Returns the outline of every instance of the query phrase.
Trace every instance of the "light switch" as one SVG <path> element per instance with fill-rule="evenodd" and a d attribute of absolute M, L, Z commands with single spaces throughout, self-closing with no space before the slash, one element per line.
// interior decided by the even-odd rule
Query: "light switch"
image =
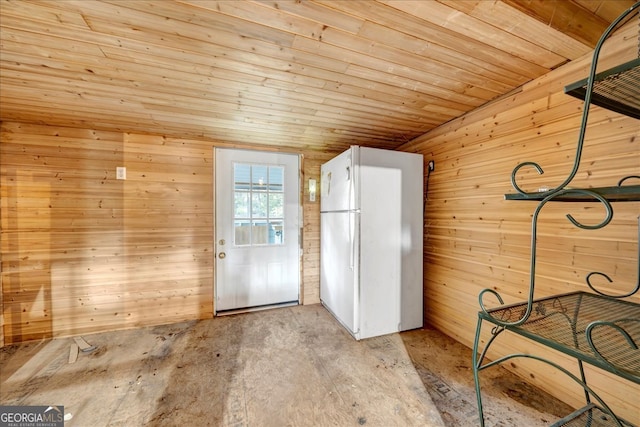
<path fill-rule="evenodd" d="M 117 167 L 116 170 L 116 179 L 121 180 L 126 180 L 126 167 Z"/>

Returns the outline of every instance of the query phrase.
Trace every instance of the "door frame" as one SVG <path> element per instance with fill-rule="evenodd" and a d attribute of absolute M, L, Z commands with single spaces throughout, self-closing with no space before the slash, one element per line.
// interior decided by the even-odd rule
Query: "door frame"
<path fill-rule="evenodd" d="M 299 305 L 303 304 L 303 257 L 304 253 L 303 246 L 304 216 L 303 201 L 304 203 L 304 175 L 303 170 L 304 154 L 274 150 L 265 150 L 246 148 L 238 148 L 219 146 L 213 146 L 212 155 L 212 197 L 213 212 L 212 231 L 212 251 L 213 261 L 212 265 L 213 269 L 212 282 L 213 290 L 212 295 L 213 317 L 235 314 L 245 312 L 249 312 L 265 310 L 273 308 Z M 298 303 L 285 303 L 254 307 L 242 308 L 235 310 L 225 310 L 219 313 L 216 306 L 217 294 L 217 275 L 218 263 L 217 240 L 217 221 L 218 217 L 217 200 L 217 169 L 216 165 L 217 159 L 216 154 L 218 150 L 247 151 L 254 153 L 279 154 L 297 156 L 298 160 L 298 214 L 298 222 L 297 226 L 298 232 Z"/>

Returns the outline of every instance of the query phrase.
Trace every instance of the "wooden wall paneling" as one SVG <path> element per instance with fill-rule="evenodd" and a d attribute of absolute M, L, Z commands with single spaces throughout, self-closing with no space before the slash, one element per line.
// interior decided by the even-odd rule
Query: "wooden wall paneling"
<path fill-rule="evenodd" d="M 0 249 L 0 348 L 5 347 L 5 336 L 4 329 L 5 323 L 4 306 L 3 277 L 3 260 L 4 250 Z M 3 242 L 3 237 L 0 232 L 0 246 Z"/>
<path fill-rule="evenodd" d="M 222 141 L 183 139 L 144 134 L 111 132 L 10 122 L 3 122 L 1 131 L 0 166 L 2 171 L 1 238 L 0 243 L 3 308 L 3 336 L 6 343 L 129 328 L 209 317 L 213 314 L 213 148 L 217 146 L 233 148 L 261 148 L 256 145 L 226 143 Z M 304 304 L 319 303 L 319 194 L 316 202 L 308 201 L 308 178 L 314 178 L 319 182 L 320 165 L 335 154 L 306 151 L 302 165 L 303 250 L 302 257 L 302 300 Z M 117 166 L 127 167 L 127 180 L 115 180 Z M 279 147 L 278 151 L 295 152 L 287 147 Z"/>
<path fill-rule="evenodd" d="M 303 224 L 303 258 L 302 271 L 303 277 L 303 304 L 309 304 L 320 303 L 320 200 L 321 194 L 320 187 L 320 169 L 321 165 L 336 155 L 333 153 L 307 153 L 304 158 L 303 183 L 303 203 L 302 201 L 304 223 Z M 315 179 L 317 184 L 316 201 L 312 203 L 309 199 L 309 192 L 308 183 L 309 179 Z"/>
<path fill-rule="evenodd" d="M 508 303 L 525 299 L 529 284 L 531 215 L 536 206 L 535 202 L 504 201 L 503 193 L 514 193 L 509 180 L 513 168 L 522 161 L 537 161 L 546 172 L 540 176 L 532 169 L 521 169 L 518 184 L 529 190 L 562 182 L 572 168 L 583 103 L 563 93 L 563 87 L 586 76 L 591 57 L 587 55 L 525 85 L 517 91 L 436 129 L 405 145 L 400 149 L 419 152 L 436 163 L 436 170 L 430 177 L 425 226 L 425 314 L 427 322 L 471 347 L 477 320 L 479 291 L 488 287 L 497 290 Z M 595 203 L 549 203 L 542 209 L 539 223 L 536 289 L 538 297 L 586 289 L 585 276 L 592 270 L 614 275 L 614 283 L 605 285 L 606 289 L 628 290 L 637 282 L 639 203 L 635 202 L 616 203 L 613 223 L 601 230 L 579 230 L 564 217 L 568 213 L 591 225 L 603 219 L 604 209 Z M 640 168 L 640 125 L 637 120 L 592 106 L 580 168 L 571 186 L 597 187 L 614 185 L 625 175 L 637 175 Z M 640 387 L 590 368 L 594 387 L 611 397 L 609 404 L 624 417 L 635 423 L 640 421 L 640 407 L 627 396 L 640 394 Z M 517 361 L 509 367 L 545 390 L 574 406 L 583 401 L 583 392 L 561 375 L 549 374 L 546 366 L 529 366 Z M 637 56 L 637 25 L 627 25 L 602 49 L 604 68 Z M 554 360 L 559 356 L 528 341 L 509 338 L 491 348 L 490 359 L 511 351 L 539 354 Z"/>
<path fill-rule="evenodd" d="M 150 137 L 141 144 L 127 143 L 127 135 L 31 126 L 4 123 L 2 143 L 3 239 L 3 282 L 5 334 L 9 342 L 133 327 L 210 316 L 212 312 L 211 213 L 211 166 L 207 157 L 212 148 L 193 148 L 184 142 Z M 115 180 L 115 166 L 128 166 L 127 181 Z"/>

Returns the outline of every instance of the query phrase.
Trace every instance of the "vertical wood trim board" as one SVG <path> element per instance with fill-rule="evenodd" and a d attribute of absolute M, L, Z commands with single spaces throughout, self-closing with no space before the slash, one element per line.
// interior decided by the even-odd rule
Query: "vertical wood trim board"
<path fill-rule="evenodd" d="M 589 56 L 564 66 L 523 86 L 519 91 L 438 128 L 403 146 L 403 150 L 423 153 L 426 161 L 435 160 L 435 171 L 430 177 L 425 226 L 425 321 L 468 346 L 472 346 L 479 308 L 478 295 L 483 288 L 495 289 L 510 303 L 526 299 L 529 283 L 531 217 L 537 202 L 505 201 L 502 195 L 515 192 L 510 183 L 511 171 L 520 162 L 535 161 L 546 171 L 540 176 L 531 168 L 522 169 L 517 183 L 530 192 L 544 186 L 551 188 L 563 181 L 572 168 L 583 103 L 563 93 L 563 86 L 586 77 L 591 60 Z M 600 231 L 578 230 L 564 217 L 568 212 L 585 224 L 598 224 L 604 217 L 604 208 L 596 203 L 570 204 L 563 203 L 547 204 L 542 211 L 539 225 L 536 294 L 542 296 L 587 289 L 584 277 L 593 270 L 609 274 L 614 282 L 608 289 L 630 289 L 637 283 L 639 202 L 615 203 L 613 222 Z M 591 107 L 582 162 L 572 187 L 613 186 L 621 177 L 640 173 L 640 121 L 596 107 Z M 545 366 L 515 359 L 508 367 L 573 406 L 583 401 L 582 391 L 567 378 Z M 640 414 L 637 397 L 640 387 L 589 368 L 590 382 L 607 395 L 613 396 L 612 405 L 624 417 L 638 425 Z M 605 45 L 602 70 L 633 58 L 637 53 L 637 24 L 618 34 Z M 557 361 L 577 374 L 577 363 L 526 341 L 509 336 L 494 345 L 488 357 L 495 358 L 499 351 L 532 352 Z"/>

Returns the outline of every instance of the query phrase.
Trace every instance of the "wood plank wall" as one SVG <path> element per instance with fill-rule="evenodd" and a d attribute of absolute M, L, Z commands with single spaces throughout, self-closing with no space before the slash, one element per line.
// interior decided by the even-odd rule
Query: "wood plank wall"
<path fill-rule="evenodd" d="M 225 143 L 43 126 L 3 122 L 0 147 L 2 293 L 4 343 L 137 327 L 212 316 L 213 267 L 212 149 Z M 425 227 L 425 313 L 427 322 L 471 347 L 475 330 L 478 292 L 492 286 L 509 302 L 522 299 L 528 285 L 530 216 L 536 204 L 503 201 L 503 194 L 512 191 L 508 180 L 514 165 L 526 160 L 539 161 L 546 173 L 539 177 L 525 169 L 518 181 L 528 189 L 559 183 L 570 169 L 582 104 L 561 93 L 563 86 L 587 75 L 589 57 L 564 66 L 524 86 L 522 90 L 445 125 L 401 148 L 424 154 L 426 161 L 435 159 L 436 169 L 430 178 Z M 604 230 L 584 232 L 571 227 L 564 217 L 567 205 L 546 207 L 541 225 L 537 288 L 541 295 L 584 288 L 584 274 L 596 268 L 612 276 L 614 282 L 628 285 L 636 282 L 639 203 L 617 204 L 614 222 Z M 584 157 L 575 185 L 597 186 L 614 184 L 620 176 L 640 172 L 640 128 L 637 121 L 595 107 L 591 116 Z M 307 178 L 319 178 L 319 165 L 333 155 L 304 152 L 303 302 L 319 302 L 319 204 L 307 202 Z M 509 367 L 567 402 L 578 405 L 582 392 L 551 370 L 517 361 Z M 593 372 L 594 383 L 623 415 L 638 424 L 637 388 L 603 373 Z M 616 36 L 607 46 L 603 68 L 631 58 L 638 35 L 632 27 Z M 542 353 L 573 369 L 573 362 L 526 342 L 512 339 L 502 348 Z M 573 205 L 570 212 L 589 224 L 599 220 L 602 211 L 593 205 Z M 115 181 L 115 166 L 127 166 L 127 181 Z"/>
<path fill-rule="evenodd" d="M 426 161 L 435 160 L 435 170 L 429 180 L 427 209 L 425 219 L 425 299 L 426 321 L 470 347 L 473 343 L 479 307 L 477 297 L 482 288 L 494 288 L 509 304 L 524 299 L 529 285 L 530 221 L 537 202 L 503 201 L 503 194 L 514 192 L 510 184 L 510 174 L 516 165 L 525 161 L 536 161 L 546 172 L 539 177 L 531 168 L 523 168 L 518 184 L 532 192 L 543 185 L 551 188 L 562 182 L 571 170 L 581 117 L 582 103 L 563 93 L 563 86 L 586 77 L 591 58 L 586 58 L 566 65 L 524 86 L 522 90 L 455 120 L 405 145 L 402 149 L 422 153 Z M 603 220 L 603 208 L 595 204 L 551 204 L 543 209 L 539 231 L 536 288 L 539 297 L 586 288 L 584 276 L 594 270 L 609 274 L 615 282 L 608 288 L 630 289 L 638 282 L 638 221 L 640 202 L 615 204 L 614 221 L 603 230 L 583 231 L 572 226 L 565 217 L 568 212 L 589 225 Z M 622 176 L 640 174 L 640 121 L 593 106 L 590 115 L 582 163 L 572 187 L 614 186 Z M 583 391 L 549 367 L 516 359 L 509 367 L 544 389 L 573 405 L 581 405 Z M 591 380 L 619 413 L 638 424 L 640 387 L 590 369 Z M 605 44 L 601 70 L 634 58 L 637 54 L 637 22 Z M 500 351 L 518 351 L 536 353 L 557 361 L 577 374 L 575 362 L 521 339 L 509 338 L 496 343 L 489 357 L 496 357 Z"/>
<path fill-rule="evenodd" d="M 3 337 L 6 344 L 45 338 L 84 334 L 213 317 L 213 146 L 232 147 L 219 142 L 201 141 L 6 122 L 2 123 L 0 151 L 1 183 L 1 235 L 3 319 Z M 302 299 L 306 303 L 319 303 L 319 202 L 309 203 L 306 183 L 304 193 Z M 319 166 L 332 155 L 302 152 L 304 177 L 319 179 Z M 127 167 L 127 180 L 116 180 L 116 166 Z"/>

